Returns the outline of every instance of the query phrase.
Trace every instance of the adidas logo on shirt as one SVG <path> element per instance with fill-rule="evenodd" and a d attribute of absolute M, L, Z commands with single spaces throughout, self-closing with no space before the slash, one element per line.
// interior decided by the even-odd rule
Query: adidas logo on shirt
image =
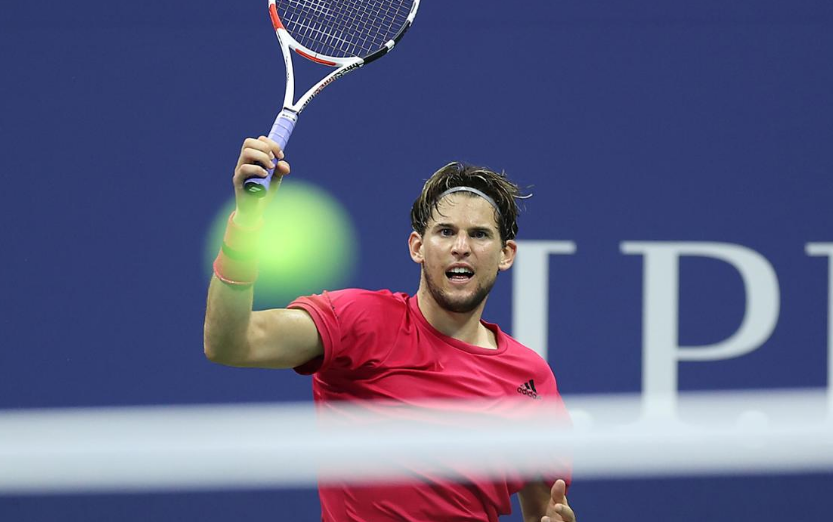
<path fill-rule="evenodd" d="M 542 398 L 538 395 L 534 384 L 534 380 L 531 379 L 522 385 L 517 388 L 517 392 L 523 395 L 529 396 L 534 399 L 538 399 Z"/>

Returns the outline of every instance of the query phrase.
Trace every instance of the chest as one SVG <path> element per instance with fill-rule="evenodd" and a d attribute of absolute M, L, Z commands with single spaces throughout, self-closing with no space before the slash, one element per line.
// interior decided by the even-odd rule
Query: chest
<path fill-rule="evenodd" d="M 446 342 L 429 332 L 413 329 L 386 338 L 371 338 L 358 341 L 342 370 L 332 371 L 320 376 L 320 391 L 336 393 L 343 399 L 384 399 L 408 402 L 429 399 L 503 399 L 507 397 L 536 399 L 529 387 L 536 388 L 535 381 L 542 382 L 542 371 L 549 372 L 535 359 L 513 349 L 494 350 L 478 349 L 466 350 Z"/>

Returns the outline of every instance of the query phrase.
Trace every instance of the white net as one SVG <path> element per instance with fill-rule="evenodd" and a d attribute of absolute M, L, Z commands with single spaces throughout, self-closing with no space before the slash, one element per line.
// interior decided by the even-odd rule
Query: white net
<path fill-rule="evenodd" d="M 558 467 L 570 462 L 575 480 L 598 477 L 641 477 L 648 476 L 833 471 L 833 418 L 825 392 L 794 391 L 774 393 L 699 394 L 675 397 L 675 415 L 652 416 L 643 396 L 567 397 L 574 424 L 567 430 L 556 414 L 547 414 L 546 406 L 520 423 L 500 415 L 486 415 L 468 402 L 465 410 L 479 413 L 460 415 L 460 409 L 398 409 L 395 417 L 365 408 L 342 410 L 335 417 L 308 404 L 192 406 L 13 411 L 0 412 L 0 493 L 177 490 L 314 485 L 321 477 L 363 481 L 402 476 L 404 462 L 422 472 L 454 479 L 463 471 L 496 477 L 507 469 L 530 474 L 558 472 Z"/>

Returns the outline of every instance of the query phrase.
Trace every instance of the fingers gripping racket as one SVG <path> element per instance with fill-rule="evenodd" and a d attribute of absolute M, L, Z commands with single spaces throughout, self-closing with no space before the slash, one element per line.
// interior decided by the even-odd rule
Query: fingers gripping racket
<path fill-rule="evenodd" d="M 284 149 L 296 124 L 298 116 L 314 97 L 337 78 L 387 54 L 403 36 L 414 20 L 420 0 L 269 0 L 268 6 L 270 15 L 282 52 L 286 70 L 286 85 L 283 108 L 276 118 L 269 136 Z M 316 63 L 335 68 L 294 103 L 294 72 L 291 51 Z M 245 180 L 245 190 L 258 197 L 266 195 L 274 169 L 274 165 L 266 178 L 254 177 Z"/>

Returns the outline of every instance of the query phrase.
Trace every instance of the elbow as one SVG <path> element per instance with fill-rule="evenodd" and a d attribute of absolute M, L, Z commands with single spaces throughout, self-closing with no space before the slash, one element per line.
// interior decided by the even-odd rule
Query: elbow
<path fill-rule="evenodd" d="M 204 355 L 209 361 L 214 362 L 218 362 L 218 356 L 217 343 L 215 339 L 213 339 L 209 328 L 208 322 L 204 323 L 203 338 Z"/>
<path fill-rule="evenodd" d="M 204 343 L 204 354 L 207 359 L 212 362 L 220 362 L 220 359 L 218 351 L 216 351 L 210 343 L 206 340 Z"/>
<path fill-rule="evenodd" d="M 217 363 L 223 364 L 224 362 L 223 351 L 217 349 L 216 343 L 211 343 L 207 338 L 204 342 L 204 354 L 207 359 L 212 362 Z"/>
<path fill-rule="evenodd" d="M 231 366 L 235 366 L 238 358 L 234 355 L 241 353 L 240 348 L 225 340 L 214 335 L 211 335 L 207 328 L 204 332 L 204 340 L 203 345 L 205 358 L 214 363 Z"/>
<path fill-rule="evenodd" d="M 204 342 L 204 356 L 211 362 L 227 366 L 244 366 L 239 357 L 235 356 L 239 352 L 230 347 L 221 346 L 216 343 L 212 343 Z"/>

